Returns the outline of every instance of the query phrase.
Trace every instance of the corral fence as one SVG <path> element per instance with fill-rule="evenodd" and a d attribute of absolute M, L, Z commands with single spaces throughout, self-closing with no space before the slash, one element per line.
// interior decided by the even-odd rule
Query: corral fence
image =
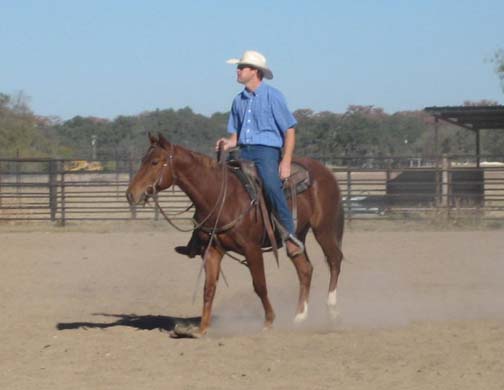
<path fill-rule="evenodd" d="M 377 158 L 349 157 L 335 158 L 325 164 L 335 173 L 340 185 L 347 219 L 382 219 L 425 218 L 434 215 L 450 219 L 475 218 L 488 220 L 495 219 L 504 220 L 504 157 L 479 157 L 482 162 L 478 167 L 474 157 L 456 156 L 444 156 L 443 158 L 429 159 L 414 157 Z M 139 162 L 128 160 L 106 161 L 93 161 L 50 159 L 0 159 L 0 221 L 52 221 L 63 224 L 69 221 L 103 221 L 160 220 L 160 214 L 152 204 L 130 207 L 125 198 L 125 192 L 129 182 L 139 166 Z M 192 210 L 182 212 L 192 203 L 178 187 L 161 192 L 158 200 L 165 211 L 176 219 L 188 221 L 192 215 Z"/>

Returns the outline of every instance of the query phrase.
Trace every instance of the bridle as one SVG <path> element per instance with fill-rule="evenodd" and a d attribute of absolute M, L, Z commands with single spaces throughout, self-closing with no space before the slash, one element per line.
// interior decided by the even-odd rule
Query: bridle
<path fill-rule="evenodd" d="M 174 169 L 174 159 L 175 145 L 170 143 L 168 154 L 168 161 L 163 163 L 158 176 L 153 183 L 147 186 L 144 191 L 145 199 L 152 198 L 156 207 L 167 222 L 178 231 L 183 232 L 192 232 L 196 230 L 201 230 L 207 233 L 212 237 L 219 233 L 222 233 L 232 228 L 243 219 L 248 212 L 257 204 L 253 199 L 247 208 L 236 218 L 230 222 L 222 226 L 218 227 L 218 223 L 225 203 L 228 187 L 228 170 L 225 161 L 221 152 L 218 152 L 218 161 L 222 168 L 223 173 L 223 177 L 220 188 L 218 197 L 216 202 L 205 218 L 199 222 L 193 219 L 193 227 L 186 229 L 179 227 L 173 222 L 172 218 L 186 212 L 194 206 L 194 202 L 182 211 L 169 216 L 163 209 L 159 203 L 157 195 L 160 192 L 156 189 L 161 186 L 164 175 L 164 168 L 169 167 L 172 177 L 172 182 L 170 187 L 174 188 L 178 179 Z M 204 226 L 217 211 L 216 220 L 213 227 Z"/>
<path fill-rule="evenodd" d="M 154 200 L 158 193 L 159 192 L 155 189 L 162 184 L 162 180 L 164 175 L 163 168 L 170 166 L 170 171 L 172 175 L 172 182 L 171 187 L 174 187 L 175 183 L 176 185 L 177 177 L 175 174 L 173 163 L 174 155 L 173 150 L 173 146 L 171 143 L 168 157 L 168 162 L 163 163 L 160 171 L 158 176 L 152 184 L 147 185 L 144 191 L 144 198 L 147 199 L 152 196 Z M 160 147 L 163 149 L 165 148 Z M 151 192 L 148 191 L 151 190 Z"/>

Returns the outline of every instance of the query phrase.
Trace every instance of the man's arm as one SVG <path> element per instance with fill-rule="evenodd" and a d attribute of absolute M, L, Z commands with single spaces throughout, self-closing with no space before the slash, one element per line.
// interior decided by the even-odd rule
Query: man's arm
<path fill-rule="evenodd" d="M 287 179 L 291 173 L 291 165 L 294 151 L 295 147 L 295 128 L 289 128 L 285 133 L 284 145 L 284 149 L 282 161 L 280 162 L 279 169 L 279 173 L 281 180 Z"/>
<path fill-rule="evenodd" d="M 237 146 L 237 133 L 233 133 L 229 138 L 220 138 L 216 143 L 215 147 L 216 151 L 219 150 L 219 146 L 222 141 L 222 150 L 225 151 L 229 149 Z"/>

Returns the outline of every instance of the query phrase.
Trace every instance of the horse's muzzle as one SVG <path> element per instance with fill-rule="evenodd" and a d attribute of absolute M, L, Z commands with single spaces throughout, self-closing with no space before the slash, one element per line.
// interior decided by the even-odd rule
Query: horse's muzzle
<path fill-rule="evenodd" d="M 134 205 L 135 203 L 134 197 L 132 193 L 128 191 L 126 193 L 126 197 L 128 201 L 128 202 L 130 205 Z"/>
<path fill-rule="evenodd" d="M 150 195 L 147 191 L 142 193 L 138 198 L 136 197 L 135 196 L 133 192 L 128 190 L 127 192 L 126 190 L 126 197 L 130 206 L 134 206 L 139 204 L 142 203 L 145 205 L 149 199 Z"/>

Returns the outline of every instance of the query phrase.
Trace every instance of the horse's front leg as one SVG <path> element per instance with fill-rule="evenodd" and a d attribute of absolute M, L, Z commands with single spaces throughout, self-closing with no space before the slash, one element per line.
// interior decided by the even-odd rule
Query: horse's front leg
<path fill-rule="evenodd" d="M 203 299 L 203 311 L 199 331 L 201 335 L 206 334 L 211 321 L 211 314 L 212 306 L 216 290 L 217 282 L 220 270 L 220 267 L 223 254 L 214 247 L 209 247 L 204 256 L 205 281 Z"/>
<path fill-rule="evenodd" d="M 264 325 L 266 329 L 272 327 L 275 316 L 272 306 L 269 300 L 267 290 L 263 256 L 259 247 L 246 251 L 246 259 L 252 277 L 254 290 L 261 300 L 265 313 L 265 321 Z"/>

